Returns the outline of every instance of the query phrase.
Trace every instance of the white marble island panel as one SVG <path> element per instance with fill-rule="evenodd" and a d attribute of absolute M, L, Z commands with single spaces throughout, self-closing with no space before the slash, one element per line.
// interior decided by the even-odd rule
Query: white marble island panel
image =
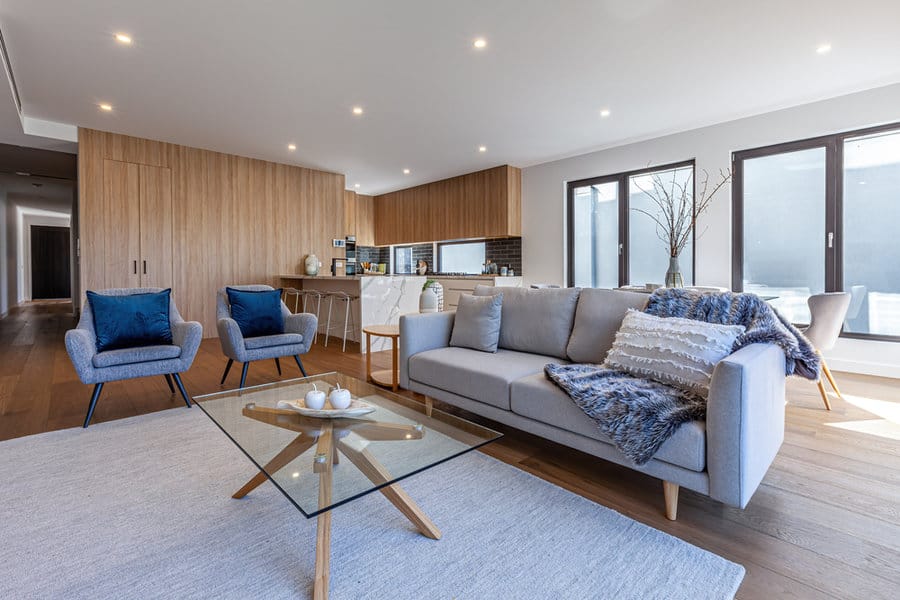
<path fill-rule="evenodd" d="M 348 340 L 360 342 L 360 352 L 367 352 L 362 328 L 371 325 L 398 325 L 400 315 L 418 312 L 419 295 L 428 278 L 424 276 L 404 275 L 393 275 L 329 276 L 325 275 L 311 276 L 296 274 L 282 274 L 277 276 L 284 286 L 296 287 L 303 290 L 316 290 L 322 292 L 342 291 L 359 297 L 352 305 L 354 327 L 348 331 Z M 335 301 L 332 317 L 332 335 L 339 338 L 343 333 L 344 306 Z M 324 298 L 318 320 L 320 336 L 325 333 L 329 300 Z M 372 337 L 372 351 L 390 350 L 390 338 Z M 316 307 L 311 300 L 307 305 L 307 311 L 315 313 Z M 319 344 L 324 341 L 319 337 Z"/>

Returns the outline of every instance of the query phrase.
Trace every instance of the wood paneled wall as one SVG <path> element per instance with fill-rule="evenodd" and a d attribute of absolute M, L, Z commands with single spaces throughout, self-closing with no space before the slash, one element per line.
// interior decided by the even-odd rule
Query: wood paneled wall
<path fill-rule="evenodd" d="M 344 229 L 347 234 L 356 236 L 356 243 L 360 246 L 374 246 L 374 220 L 373 197 L 359 194 L 347 189 L 344 193 Z"/>
<path fill-rule="evenodd" d="M 374 197 L 375 245 L 383 245 L 426 242 L 457 239 L 521 236 L 521 169 L 505 165 L 498 167 L 414 187 Z"/>
<path fill-rule="evenodd" d="M 303 258 L 313 252 L 326 265 L 333 254 L 332 239 L 344 237 L 344 175 L 330 173 L 88 129 L 80 129 L 78 159 L 82 290 L 103 288 L 116 274 L 106 273 L 107 252 L 116 251 L 105 247 L 115 223 L 108 212 L 139 201 L 133 194 L 104 194 L 104 164 L 106 160 L 168 168 L 171 172 L 173 236 L 173 271 L 171 285 L 179 310 L 186 319 L 201 321 L 206 338 L 216 336 L 215 290 L 229 284 L 274 283 L 274 274 L 302 271 Z"/>

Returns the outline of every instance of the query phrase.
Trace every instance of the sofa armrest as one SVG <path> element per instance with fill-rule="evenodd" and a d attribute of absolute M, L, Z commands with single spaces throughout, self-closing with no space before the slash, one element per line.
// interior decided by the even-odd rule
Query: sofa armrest
<path fill-rule="evenodd" d="M 707 462 L 711 497 L 731 506 L 744 508 L 767 472 L 784 439 L 785 407 L 785 355 L 778 346 L 771 344 L 752 344 L 741 349 L 722 360 L 713 371 L 708 402 L 706 430 L 707 438 Z"/>
<path fill-rule="evenodd" d="M 245 348 L 243 336 L 237 323 L 233 318 L 222 318 L 217 321 L 217 330 L 222 348 L 223 352 L 228 358 L 236 360 L 240 362 L 244 362 L 245 352 Z"/>
<path fill-rule="evenodd" d="M 298 313 L 286 316 L 284 320 L 286 333 L 294 333 L 302 335 L 305 352 L 308 352 L 315 337 L 316 330 L 318 325 L 317 317 L 313 314 L 309 313 Z"/>
<path fill-rule="evenodd" d="M 184 365 L 183 371 L 185 371 L 190 367 L 197 352 L 202 339 L 202 327 L 199 322 L 189 321 L 181 321 L 172 324 L 172 330 L 173 344 L 179 346 L 181 349 L 180 359 Z"/>
<path fill-rule="evenodd" d="M 410 358 L 416 354 L 429 350 L 448 346 L 452 332 L 455 316 L 455 311 L 404 315 L 400 317 L 399 324 L 400 337 L 399 342 L 399 363 L 400 387 L 409 388 L 409 376 L 408 363 Z"/>
<path fill-rule="evenodd" d="M 92 362 L 93 357 L 97 354 L 96 341 L 93 332 L 85 328 L 79 327 L 74 329 L 67 331 L 65 337 L 65 346 L 78 376 L 83 383 L 96 383 L 92 378 L 95 368 Z"/>

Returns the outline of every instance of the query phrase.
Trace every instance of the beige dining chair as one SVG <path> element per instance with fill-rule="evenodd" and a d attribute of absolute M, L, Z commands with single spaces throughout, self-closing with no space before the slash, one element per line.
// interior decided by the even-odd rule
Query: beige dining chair
<path fill-rule="evenodd" d="M 809 326 L 802 331 L 815 348 L 821 359 L 822 372 L 833 388 L 838 398 L 843 399 L 841 393 L 825 360 L 822 352 L 833 348 L 840 334 L 851 300 L 851 294 L 846 292 L 833 292 L 813 295 L 809 297 L 808 301 L 811 317 Z M 817 385 L 827 410 L 832 410 L 821 375 L 817 381 Z"/>

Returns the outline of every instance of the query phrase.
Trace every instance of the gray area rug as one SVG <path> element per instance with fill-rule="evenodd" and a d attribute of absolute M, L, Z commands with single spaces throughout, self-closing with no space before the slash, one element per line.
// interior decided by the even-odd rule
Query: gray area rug
<path fill-rule="evenodd" d="M 200 410 L 184 408 L 76 429 L 0 442 L 0 598 L 218 598 L 302 598 L 311 596 L 315 539 L 315 519 L 307 520 L 268 482 L 240 501 L 229 496 L 254 473 L 252 465 Z M 477 452 L 456 459 L 408 479 L 403 485 L 444 533 L 440 542 L 425 538 L 378 493 L 335 509 L 332 528 L 331 598 L 445 598 L 449 599 L 588 598 L 662 598 L 675 599 L 732 598 L 744 576 L 744 568 Z"/>

